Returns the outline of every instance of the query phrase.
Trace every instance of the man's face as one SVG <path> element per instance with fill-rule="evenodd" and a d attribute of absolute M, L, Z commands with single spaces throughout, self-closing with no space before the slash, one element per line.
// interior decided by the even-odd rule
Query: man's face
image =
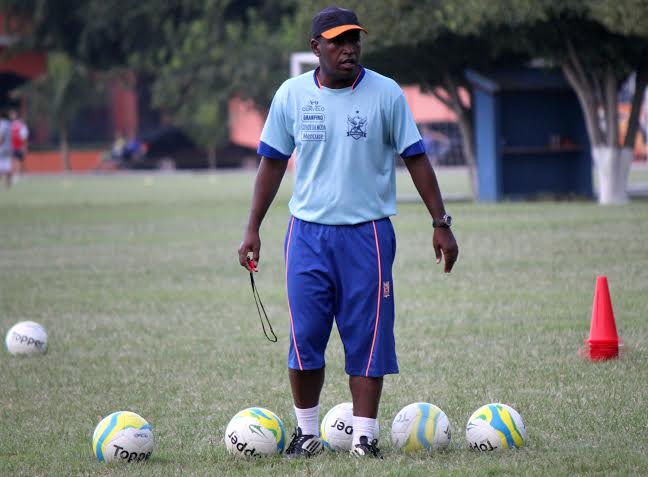
<path fill-rule="evenodd" d="M 349 79 L 354 79 L 357 75 L 359 64 L 361 51 L 360 30 L 350 30 L 329 40 L 319 37 L 311 41 L 311 47 L 315 55 L 319 57 L 320 67 L 326 75 L 338 80 Z"/>

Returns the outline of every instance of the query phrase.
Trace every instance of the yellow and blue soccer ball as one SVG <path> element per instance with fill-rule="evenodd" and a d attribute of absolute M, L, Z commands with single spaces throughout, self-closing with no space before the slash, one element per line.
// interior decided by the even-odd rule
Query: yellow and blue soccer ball
<path fill-rule="evenodd" d="M 435 405 L 423 402 L 417 402 L 404 407 L 396 416 L 392 424 L 391 436 L 393 445 L 407 454 L 423 450 L 432 451 L 447 448 L 451 439 L 451 429 L 449 421 L 445 413 Z"/>
<path fill-rule="evenodd" d="M 485 452 L 510 448 L 520 448 L 524 446 L 526 439 L 526 429 L 523 420 L 516 410 L 506 404 L 492 403 L 483 406 L 476 410 L 469 418 L 466 429 L 466 438 L 471 449 Z"/>
<path fill-rule="evenodd" d="M 259 407 L 252 407 L 243 410 L 236 414 L 230 421 L 226 429 L 224 438 L 226 447 L 229 453 L 241 457 L 258 457 L 282 453 L 285 445 L 285 434 L 283 422 L 277 415 L 267 409 Z"/>
<path fill-rule="evenodd" d="M 93 451 L 98 460 L 102 462 L 122 461 L 127 462 L 140 462 L 148 460 L 154 448 L 154 438 L 151 425 L 138 414 L 127 411 L 119 411 L 111 414 L 100 421 L 93 434 Z"/>
<path fill-rule="evenodd" d="M 334 451 L 350 451 L 352 447 L 353 433 L 353 428 L 352 424 L 353 418 L 353 406 L 352 402 L 344 402 L 335 406 L 328 411 L 321 422 L 320 431 L 320 436 L 326 449 Z M 373 437 L 377 439 L 379 435 L 379 425 L 377 420 L 374 428 Z"/>

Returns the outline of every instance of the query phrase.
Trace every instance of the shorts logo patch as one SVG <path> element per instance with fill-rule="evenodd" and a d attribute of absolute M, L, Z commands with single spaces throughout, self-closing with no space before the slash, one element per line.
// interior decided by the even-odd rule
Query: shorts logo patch
<path fill-rule="evenodd" d="M 347 122 L 348 126 L 347 135 L 357 140 L 363 137 L 367 137 L 367 117 L 361 117 L 360 113 L 357 109 L 355 112 L 355 116 L 347 116 Z"/>
<path fill-rule="evenodd" d="M 386 281 L 384 282 L 383 283 L 383 298 L 388 298 L 391 296 L 391 292 L 390 281 Z"/>

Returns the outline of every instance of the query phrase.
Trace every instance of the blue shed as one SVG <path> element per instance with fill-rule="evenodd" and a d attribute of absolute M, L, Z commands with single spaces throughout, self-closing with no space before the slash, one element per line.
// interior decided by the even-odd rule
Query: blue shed
<path fill-rule="evenodd" d="M 479 180 L 479 201 L 491 201 L 544 197 L 592 197 L 592 167 L 589 141 L 584 121 L 577 97 L 561 72 L 554 70 L 528 68 L 485 74 L 470 70 L 465 74 L 473 89 L 473 106 L 477 168 Z"/>

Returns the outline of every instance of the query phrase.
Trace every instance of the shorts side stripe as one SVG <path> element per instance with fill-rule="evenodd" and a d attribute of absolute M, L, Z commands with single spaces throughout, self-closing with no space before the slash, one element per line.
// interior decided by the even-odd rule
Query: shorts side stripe
<path fill-rule="evenodd" d="M 373 338 L 368 362 L 365 374 L 365 376 L 368 376 L 374 349 L 377 333 L 378 325 L 380 314 L 381 289 L 382 283 L 381 258 L 380 250 L 375 221 L 372 221 L 373 228 L 377 254 L 378 276 L 377 301 L 377 305 L 375 322 Z"/>
<path fill-rule="evenodd" d="M 288 293 L 288 276 L 289 254 L 292 235 L 293 228 L 295 217 L 291 217 L 290 228 L 286 248 L 285 264 L 286 268 L 285 276 L 287 295 L 288 309 L 290 321 L 292 338 L 300 370 L 304 370 L 303 369 L 295 335 L 293 318 L 290 305 L 290 301 Z"/>

